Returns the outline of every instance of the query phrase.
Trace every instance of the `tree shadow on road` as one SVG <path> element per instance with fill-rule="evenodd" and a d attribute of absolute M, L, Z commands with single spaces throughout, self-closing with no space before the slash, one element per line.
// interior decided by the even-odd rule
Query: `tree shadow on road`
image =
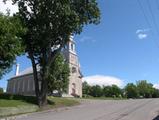
<path fill-rule="evenodd" d="M 153 119 L 154 120 L 159 120 L 159 115 Z"/>

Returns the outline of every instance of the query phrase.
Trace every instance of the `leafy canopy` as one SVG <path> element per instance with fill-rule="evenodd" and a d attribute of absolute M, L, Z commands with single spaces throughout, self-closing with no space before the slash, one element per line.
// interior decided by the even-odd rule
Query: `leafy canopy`
<path fill-rule="evenodd" d="M 28 29 L 27 35 L 25 36 L 24 43 L 25 43 L 27 48 L 26 51 L 30 51 L 31 50 L 38 63 L 42 66 L 43 63 L 44 65 L 45 60 L 41 60 L 45 57 L 44 56 L 40 54 L 45 52 L 45 55 L 46 61 L 49 65 L 49 59 L 51 58 L 50 54 L 51 52 L 54 56 L 54 52 L 58 49 L 56 48 L 62 48 L 66 43 L 69 39 L 69 35 L 74 34 L 81 33 L 83 26 L 87 24 L 92 24 L 92 23 L 96 24 L 99 23 L 100 15 L 96 0 L 13 0 L 14 3 L 18 3 L 19 9 L 19 15 L 21 19 L 24 23 Z"/>
<path fill-rule="evenodd" d="M 22 26 L 22 25 L 20 21 L 17 17 L 13 16 L 7 16 L 0 13 L 0 77 L 1 79 L 3 75 L 9 71 L 12 66 L 17 55 L 19 55 L 23 52 L 24 48 L 21 43 L 21 37 L 25 32 L 26 31 Z"/>
<path fill-rule="evenodd" d="M 52 92 L 54 90 L 58 90 L 60 92 L 67 92 L 68 85 L 69 81 L 69 75 L 70 71 L 69 66 L 64 59 L 64 58 L 62 54 L 58 54 L 55 59 L 50 68 L 49 80 L 48 85 L 49 91 Z"/>
<path fill-rule="evenodd" d="M 138 92 L 137 86 L 132 83 L 128 83 L 125 87 L 125 93 L 128 99 L 129 98 L 138 98 L 139 95 Z"/>

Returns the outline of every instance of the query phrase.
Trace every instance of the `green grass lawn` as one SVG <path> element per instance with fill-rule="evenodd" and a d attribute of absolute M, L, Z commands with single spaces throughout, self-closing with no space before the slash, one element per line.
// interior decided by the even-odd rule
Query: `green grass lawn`
<path fill-rule="evenodd" d="M 54 104 L 54 105 L 52 106 L 57 107 L 69 106 L 78 105 L 79 103 L 77 100 L 69 98 L 63 98 L 53 97 L 49 97 L 48 100 L 49 100 L 55 103 Z"/>
<path fill-rule="evenodd" d="M 0 117 L 3 117 L 8 116 L 21 114 L 33 112 L 44 110 L 52 109 L 60 107 L 64 107 L 71 106 L 79 104 L 79 102 L 77 100 L 69 98 L 62 98 L 52 97 L 48 97 L 48 105 L 43 109 L 39 109 L 38 105 L 36 104 L 35 103 L 35 97 L 18 96 L 8 95 L 0 95 Z"/>
<path fill-rule="evenodd" d="M 26 105 L 33 105 L 33 104 L 25 102 L 26 101 L 20 100 L 12 100 L 0 99 L 0 107 L 17 107 L 23 105 L 23 106 Z"/>

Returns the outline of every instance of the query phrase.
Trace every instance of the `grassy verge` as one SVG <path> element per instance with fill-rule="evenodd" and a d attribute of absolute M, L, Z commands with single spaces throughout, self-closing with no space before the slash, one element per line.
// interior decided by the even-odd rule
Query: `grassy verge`
<path fill-rule="evenodd" d="M 55 103 L 53 105 L 52 107 L 67 107 L 77 105 L 79 104 L 79 101 L 75 100 L 76 99 L 66 98 L 62 98 L 54 97 L 50 97 L 47 99 Z"/>
<path fill-rule="evenodd" d="M 2 117 L 15 115 L 27 113 L 36 112 L 38 111 L 51 109 L 61 107 L 71 106 L 79 104 L 79 102 L 78 101 L 74 99 L 64 98 L 48 97 L 49 104 L 44 109 L 38 109 L 40 108 L 36 105 L 35 98 L 35 97 L 18 96 L 8 95 L 0 95 L 0 118 Z"/>
<path fill-rule="evenodd" d="M 21 106 L 24 105 L 22 106 L 27 105 L 32 105 L 29 103 L 25 102 L 22 100 L 10 100 L 0 99 L 0 106 L 1 108 L 6 107 L 16 107 Z"/>

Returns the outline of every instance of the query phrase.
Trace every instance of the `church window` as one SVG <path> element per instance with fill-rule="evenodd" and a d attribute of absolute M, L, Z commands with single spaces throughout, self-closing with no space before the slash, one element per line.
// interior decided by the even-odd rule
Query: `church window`
<path fill-rule="evenodd" d="M 74 83 L 72 83 L 72 87 L 75 89 L 76 88 L 76 84 Z"/>
<path fill-rule="evenodd" d="M 75 45 L 71 44 L 71 50 L 74 51 L 74 46 Z"/>
<path fill-rule="evenodd" d="M 74 83 L 72 83 L 72 95 L 75 95 L 76 93 L 76 84 Z"/>
<path fill-rule="evenodd" d="M 76 67 L 72 67 L 72 73 L 76 73 L 77 72 Z"/>

